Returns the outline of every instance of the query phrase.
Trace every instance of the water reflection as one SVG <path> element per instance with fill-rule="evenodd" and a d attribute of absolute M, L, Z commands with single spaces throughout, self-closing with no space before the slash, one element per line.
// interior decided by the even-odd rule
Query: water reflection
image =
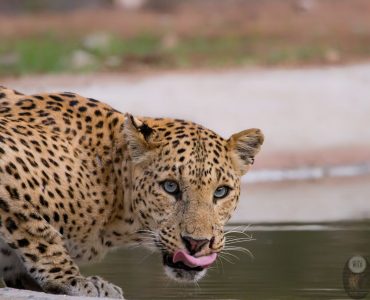
<path fill-rule="evenodd" d="M 125 250 L 120 250 L 109 255 L 102 263 L 83 268 L 84 274 L 98 274 L 123 287 L 126 298 L 131 299 L 265 299 L 269 298 L 278 299 L 294 299 L 301 297 L 309 299 L 326 298 L 349 298 L 343 290 L 342 279 L 343 267 L 348 258 L 358 254 L 370 257 L 370 227 L 366 224 L 343 224 L 339 226 L 303 227 L 283 227 L 279 225 L 258 226 L 249 228 L 256 241 L 240 243 L 254 254 L 254 260 L 242 253 L 238 254 L 238 258 L 228 257 L 231 263 L 218 261 L 217 265 L 210 270 L 207 277 L 198 284 L 181 284 L 170 281 L 163 273 L 161 259 L 158 254 L 151 254 L 143 249 Z"/>

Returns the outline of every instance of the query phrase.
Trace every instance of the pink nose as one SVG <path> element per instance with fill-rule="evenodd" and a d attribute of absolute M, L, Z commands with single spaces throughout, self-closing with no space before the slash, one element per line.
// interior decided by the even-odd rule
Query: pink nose
<path fill-rule="evenodd" d="M 205 238 L 201 239 L 195 239 L 191 237 L 187 236 L 182 236 L 182 239 L 186 248 L 189 252 L 190 254 L 194 254 L 200 251 L 205 245 L 209 244 L 210 240 Z"/>

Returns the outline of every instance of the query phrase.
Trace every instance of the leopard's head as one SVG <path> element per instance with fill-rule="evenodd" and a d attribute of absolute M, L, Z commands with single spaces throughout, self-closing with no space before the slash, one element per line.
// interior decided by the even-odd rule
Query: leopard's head
<path fill-rule="evenodd" d="M 127 116 L 124 127 L 125 138 L 132 163 L 132 208 L 141 225 L 142 237 L 148 238 L 144 244 L 152 246 L 161 251 L 166 272 L 171 278 L 181 281 L 196 281 L 204 276 L 208 268 L 216 259 L 219 252 L 223 249 L 225 240 L 224 227 L 237 206 L 240 192 L 240 179 L 249 169 L 264 140 L 262 132 L 258 129 L 249 129 L 233 135 L 227 140 L 197 124 L 180 120 L 168 119 L 140 119 Z"/>

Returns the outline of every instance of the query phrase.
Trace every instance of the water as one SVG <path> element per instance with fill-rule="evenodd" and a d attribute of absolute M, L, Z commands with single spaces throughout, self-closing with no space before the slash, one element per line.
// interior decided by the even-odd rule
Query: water
<path fill-rule="evenodd" d="M 137 248 L 133 250 L 126 249 L 113 252 L 101 263 L 81 269 L 86 274 L 98 274 L 119 285 L 124 289 L 126 299 L 298 299 L 350 299 L 343 289 L 342 276 L 345 263 L 351 256 L 360 255 L 370 258 L 370 224 L 360 223 L 333 225 L 292 225 L 286 226 L 278 225 L 252 226 L 248 232 L 253 234 L 254 241 L 239 244 L 249 249 L 254 254 L 254 259 L 242 253 L 235 253 L 238 258 L 229 257 L 231 263 L 218 261 L 217 265 L 209 271 L 207 277 L 197 284 L 180 284 L 172 282 L 164 275 L 160 256 Z"/>

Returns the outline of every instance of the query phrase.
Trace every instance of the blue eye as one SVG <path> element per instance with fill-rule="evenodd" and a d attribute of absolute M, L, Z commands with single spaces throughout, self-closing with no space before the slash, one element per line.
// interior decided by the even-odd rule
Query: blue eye
<path fill-rule="evenodd" d="M 180 193 L 179 192 L 179 187 L 178 183 L 172 180 L 167 180 L 162 183 L 162 185 L 163 189 L 168 193 L 172 195 Z"/>
<path fill-rule="evenodd" d="M 214 193 L 214 198 L 219 199 L 224 198 L 229 194 L 230 188 L 226 186 L 221 186 L 217 188 Z"/>

